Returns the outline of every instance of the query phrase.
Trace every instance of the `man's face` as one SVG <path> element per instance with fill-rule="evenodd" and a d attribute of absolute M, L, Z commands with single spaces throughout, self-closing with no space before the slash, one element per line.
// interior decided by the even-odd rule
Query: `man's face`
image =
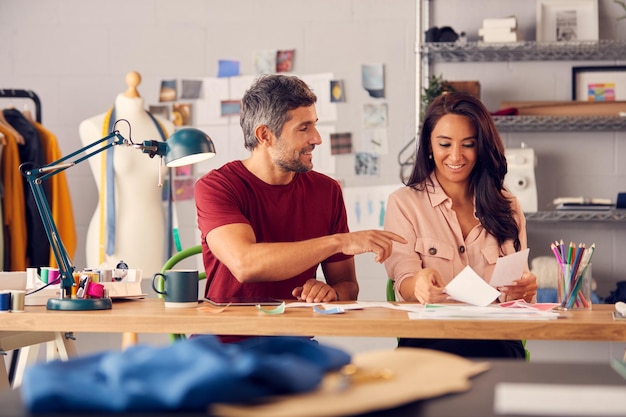
<path fill-rule="evenodd" d="M 276 138 L 272 151 L 272 160 L 279 167 L 285 171 L 294 172 L 305 172 L 309 171 L 313 168 L 312 157 L 312 153 L 316 145 L 322 144 L 321 137 L 315 126 L 317 119 L 315 105 L 308 107 L 300 107 L 289 112 L 290 118 L 284 125 L 280 137 Z"/>

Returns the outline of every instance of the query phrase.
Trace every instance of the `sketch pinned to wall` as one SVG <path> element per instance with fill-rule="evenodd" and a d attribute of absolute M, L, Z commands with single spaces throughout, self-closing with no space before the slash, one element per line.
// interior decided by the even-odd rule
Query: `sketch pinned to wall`
<path fill-rule="evenodd" d="M 384 68 L 383 64 L 364 64 L 362 67 L 362 85 L 371 97 L 378 98 L 385 98 L 384 81 Z"/>
<path fill-rule="evenodd" d="M 277 50 L 258 50 L 260 51 L 255 51 L 254 56 L 255 69 L 257 74 L 270 74 L 275 72 L 276 68 L 277 60 L 276 62 L 277 54 Z"/>
<path fill-rule="evenodd" d="M 373 153 L 365 152 L 357 152 L 355 155 L 355 174 L 357 175 L 376 176 L 380 174 L 380 166 L 379 155 Z"/>
<path fill-rule="evenodd" d="M 159 101 L 162 102 L 175 101 L 177 98 L 177 89 L 176 80 L 162 80 L 160 90 L 159 97 Z"/>
<path fill-rule="evenodd" d="M 331 80 L 330 85 L 330 94 L 331 102 L 335 103 L 340 102 L 345 102 L 344 84 L 343 80 Z"/>
<path fill-rule="evenodd" d="M 194 198 L 194 194 L 193 190 L 194 184 L 193 170 L 192 165 L 186 165 L 188 166 L 176 167 L 174 170 L 173 195 L 174 200 L 178 201 L 185 200 L 190 200 Z"/>
<path fill-rule="evenodd" d="M 374 129 L 365 129 L 363 133 L 363 137 L 361 148 L 360 150 L 366 152 L 375 153 L 381 155 L 388 154 L 388 143 L 387 128 L 376 128 Z"/>
<path fill-rule="evenodd" d="M 200 96 L 202 89 L 202 80 L 191 80 L 183 79 L 181 82 L 182 86 L 181 99 L 186 100 L 184 99 L 192 100 L 200 98 Z"/>
<path fill-rule="evenodd" d="M 192 108 L 191 103 L 174 103 L 172 106 L 172 121 L 175 126 L 188 126 L 192 124 Z"/>
<path fill-rule="evenodd" d="M 276 73 L 287 72 L 291 72 L 293 69 L 293 62 L 295 54 L 295 50 L 278 50 L 276 54 Z"/>
<path fill-rule="evenodd" d="M 240 100 L 221 100 L 221 116 L 223 117 L 232 116 L 236 116 L 240 114 L 241 104 Z"/>
<path fill-rule="evenodd" d="M 387 103 L 365 103 L 363 109 L 363 127 L 368 128 L 378 128 L 387 127 L 388 123 L 387 112 Z"/>
<path fill-rule="evenodd" d="M 218 62 L 218 76 L 219 78 L 236 76 L 240 75 L 240 64 L 238 60 L 230 60 L 220 59 Z"/>
<path fill-rule="evenodd" d="M 149 108 L 149 112 L 153 115 L 159 117 L 160 117 L 166 120 L 170 120 L 170 113 L 169 106 L 167 105 L 150 105 Z"/>
<path fill-rule="evenodd" d="M 388 185 L 361 187 L 347 187 L 342 189 L 347 212 L 349 229 L 353 231 L 369 229 L 382 229 L 384 225 L 384 219 L 386 211 L 386 207 L 389 194 L 401 187 L 402 183 L 397 185 Z"/>
<path fill-rule="evenodd" d="M 341 132 L 339 133 L 334 133 L 330 135 L 331 149 L 331 155 L 343 154 L 347 154 L 352 153 L 352 134 L 349 132 Z"/>

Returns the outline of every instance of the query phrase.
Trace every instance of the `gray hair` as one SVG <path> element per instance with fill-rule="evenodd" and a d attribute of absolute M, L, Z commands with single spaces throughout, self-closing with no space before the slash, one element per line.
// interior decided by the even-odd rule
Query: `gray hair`
<path fill-rule="evenodd" d="M 281 135 L 283 126 L 289 119 L 289 111 L 302 107 L 308 107 L 316 103 L 317 97 L 303 80 L 293 76 L 271 74 L 260 76 L 246 92 L 241 102 L 240 123 L 243 131 L 245 147 L 250 150 L 254 149 L 259 143 L 255 135 L 255 129 L 260 125 L 266 125 L 272 133 L 278 137 Z"/>

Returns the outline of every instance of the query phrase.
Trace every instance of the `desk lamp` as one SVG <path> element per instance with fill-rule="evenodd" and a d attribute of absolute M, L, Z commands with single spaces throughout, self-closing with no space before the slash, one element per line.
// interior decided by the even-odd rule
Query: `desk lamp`
<path fill-rule="evenodd" d="M 132 142 L 130 133 L 130 123 L 123 118 L 115 122 L 114 129 L 110 134 L 66 156 L 39 168 L 33 169 L 29 167 L 30 163 L 25 163 L 20 166 L 20 170 L 27 179 L 31 189 L 47 235 L 48 240 L 58 265 L 60 273 L 60 298 L 50 298 L 47 303 L 47 310 L 103 310 L 112 308 L 111 298 L 71 298 L 71 290 L 74 283 L 73 275 L 75 268 L 61 239 L 55 223 L 42 185 L 45 180 L 114 146 L 130 146 L 140 150 L 151 158 L 155 156 L 163 158 L 167 167 L 177 167 L 196 163 L 215 156 L 215 147 L 210 137 L 200 130 L 193 128 L 187 128 L 179 129 L 164 142 L 153 140 L 147 140 L 140 144 Z M 115 127 L 120 120 L 129 124 L 129 139 L 124 138 Z"/>

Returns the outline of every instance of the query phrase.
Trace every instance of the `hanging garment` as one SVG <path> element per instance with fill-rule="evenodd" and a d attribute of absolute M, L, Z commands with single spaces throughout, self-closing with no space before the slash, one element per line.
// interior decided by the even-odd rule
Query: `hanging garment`
<path fill-rule="evenodd" d="M 17 139 L 4 125 L 0 124 L 0 132 L 4 134 L 7 140 L 0 162 L 2 169 L 2 177 L 4 192 L 4 198 L 2 202 L 3 210 L 5 258 L 4 270 L 11 271 L 25 271 L 27 266 L 26 256 L 27 234 L 24 188 L 23 184 L 24 180 L 19 170 L 20 160 Z"/>
<path fill-rule="evenodd" d="M 28 266 L 33 267 L 49 266 L 50 254 L 50 245 L 33 195 L 27 180 L 24 176 L 23 183 L 25 200 L 27 233 L 26 256 Z M 4 116 L 8 123 L 24 137 L 25 144 L 18 145 L 18 149 L 21 163 L 30 163 L 34 167 L 39 167 L 45 165 L 45 159 L 41 147 L 41 143 L 38 132 L 35 128 L 24 116 L 19 110 L 15 109 L 3 109 Z M 49 186 L 44 182 L 43 186 L 46 197 L 50 202 Z"/>
<path fill-rule="evenodd" d="M 70 258 L 74 257 L 76 251 L 77 241 L 77 236 L 74 219 L 73 208 L 65 171 L 62 171 L 48 179 L 51 194 L 50 205 L 52 216 L 66 251 Z M 40 136 L 41 147 L 45 157 L 46 164 L 56 161 L 62 157 L 56 136 L 51 132 L 37 122 L 32 122 Z M 59 267 L 51 250 L 49 265 L 53 267 Z"/>

